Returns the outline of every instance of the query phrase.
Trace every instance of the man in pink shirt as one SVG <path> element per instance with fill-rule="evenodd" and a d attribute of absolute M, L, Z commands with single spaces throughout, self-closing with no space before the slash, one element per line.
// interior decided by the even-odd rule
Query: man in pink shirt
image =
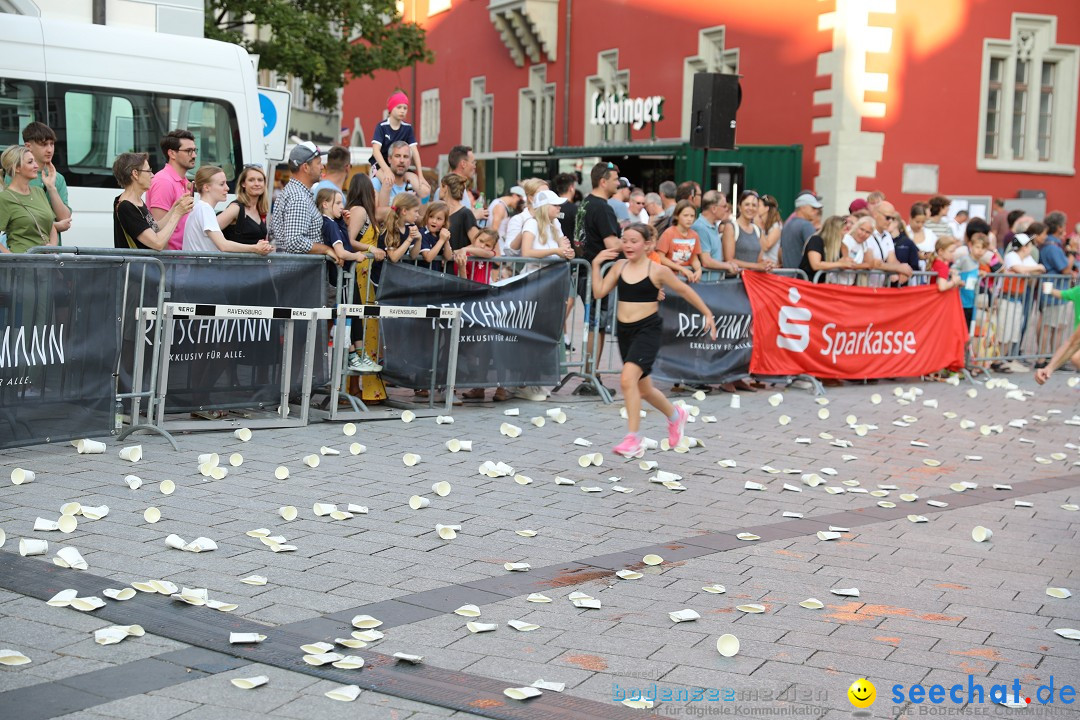
<path fill-rule="evenodd" d="M 195 168 L 197 157 L 194 135 L 189 130 L 175 129 L 162 138 L 160 146 L 167 160 L 163 169 L 154 176 L 149 189 L 146 193 L 146 204 L 155 220 L 160 223 L 181 195 L 193 192 L 185 173 Z M 180 219 L 170 238 L 167 249 L 172 250 L 182 250 L 184 233 L 188 215 Z"/>

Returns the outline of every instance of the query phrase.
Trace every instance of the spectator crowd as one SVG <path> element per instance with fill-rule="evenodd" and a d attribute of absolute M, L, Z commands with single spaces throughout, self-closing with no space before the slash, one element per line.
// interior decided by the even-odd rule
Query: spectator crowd
<path fill-rule="evenodd" d="M 619 250 L 622 229 L 648 227 L 650 257 L 686 283 L 715 282 L 746 271 L 802 271 L 811 282 L 895 287 L 935 282 L 942 292 L 958 288 L 975 355 L 995 358 L 992 367 L 1001 372 L 1027 372 L 1023 357 L 1048 356 L 1080 320 L 1080 290 L 1074 287 L 1080 266 L 1080 222 L 1068 235 L 1068 218 L 1056 210 L 1040 220 L 996 201 L 989 218 L 969 217 L 966 210 L 950 213 L 950 199 L 938 194 L 901 212 L 879 191 L 851 202 L 845 214 L 823 217 L 823 199 L 807 189 L 796 195 L 793 212 L 783 219 L 776 197 L 747 189 L 732 198 L 694 182 L 661 182 L 654 192 L 637 187 L 611 162 L 596 163 L 586 177 L 564 172 L 552 178 L 524 178 L 489 203 L 475 186 L 477 165 L 472 148 L 456 145 L 448 154 L 449 172 L 433 184 L 425 178 L 415 133 L 407 121 L 409 99 L 400 91 L 387 100 L 387 118 L 376 127 L 369 172 L 352 171 L 349 148 L 336 146 L 324 151 L 308 141 L 294 145 L 287 160 L 290 179 L 275 193 L 264 166 L 245 165 L 235 180 L 235 199 L 228 203 L 230 181 L 222 167 L 199 164 L 195 135 L 184 129 L 170 131 L 159 143 L 166 164 L 155 170 L 147 153 L 120 153 L 111 167 L 120 191 L 113 204 L 114 244 L 117 248 L 267 254 L 274 252 L 323 255 L 330 264 L 356 269 L 355 302 L 372 302 L 384 262 L 407 262 L 488 284 L 537 270 L 544 261 L 591 261 L 606 250 Z M 45 124 L 33 121 L 23 129 L 24 145 L 10 146 L 0 156 L 5 188 L 0 194 L 0 253 L 21 253 L 39 245 L 57 245 L 73 223 L 65 180 L 52 163 L 57 135 Z M 351 324 L 348 366 L 366 403 L 384 400 L 376 322 Z M 588 358 L 610 324 L 607 296 L 588 312 Z M 492 399 L 544 399 L 541 388 L 498 388 Z M 753 390 L 758 384 L 750 378 L 722 386 L 725 391 Z M 591 305 L 586 273 L 580 273 L 577 295 Z M 465 392 L 464 399 L 484 399 L 483 388 Z M 337 288 L 329 301 L 343 302 L 346 288 Z M 1041 275 L 1053 276 L 1053 283 L 1039 283 Z M 597 392 L 586 383 L 579 391 Z"/>

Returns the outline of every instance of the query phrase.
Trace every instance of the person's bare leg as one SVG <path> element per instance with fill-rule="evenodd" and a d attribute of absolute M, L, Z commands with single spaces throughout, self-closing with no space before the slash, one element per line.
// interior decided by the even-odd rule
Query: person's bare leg
<path fill-rule="evenodd" d="M 663 393 L 652 385 L 650 377 L 645 377 L 640 380 L 638 384 L 638 388 L 640 392 L 640 397 L 661 412 L 666 419 L 670 419 L 675 413 L 675 407 L 666 397 Z M 629 414 L 629 405 L 626 406 Z"/>
<path fill-rule="evenodd" d="M 628 432 L 637 434 L 640 429 L 640 413 L 642 398 L 640 388 L 642 383 L 647 383 L 648 379 L 641 379 L 642 369 L 634 363 L 624 363 L 622 370 L 620 381 L 627 413 L 628 425 Z"/>
<path fill-rule="evenodd" d="M 588 358 L 586 365 L 586 370 L 594 372 L 600 365 L 600 361 L 602 357 L 605 341 L 606 334 L 602 332 L 598 333 L 594 331 L 590 331 L 588 337 L 586 351 L 586 358 Z M 597 335 L 599 335 L 599 346 L 596 351 L 597 352 L 595 364 L 593 364 L 591 359 L 594 345 Z"/>

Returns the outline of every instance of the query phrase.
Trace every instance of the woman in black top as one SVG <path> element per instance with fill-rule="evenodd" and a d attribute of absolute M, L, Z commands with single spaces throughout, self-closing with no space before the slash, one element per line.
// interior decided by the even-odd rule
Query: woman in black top
<path fill-rule="evenodd" d="M 217 216 L 218 224 L 225 238 L 240 243 L 253 245 L 267 238 L 269 205 L 265 170 L 260 165 L 246 165 L 242 171 L 236 184 L 236 199 L 226 207 L 224 211 Z"/>
<path fill-rule="evenodd" d="M 114 201 L 114 247 L 124 249 L 167 250 L 169 240 L 179 220 L 193 209 L 194 197 L 190 194 L 182 195 L 162 219 L 160 225 L 156 222 L 143 201 L 143 196 L 149 187 L 154 174 L 149 165 L 147 153 L 121 153 L 116 159 L 112 168 L 114 176 L 123 191 Z"/>

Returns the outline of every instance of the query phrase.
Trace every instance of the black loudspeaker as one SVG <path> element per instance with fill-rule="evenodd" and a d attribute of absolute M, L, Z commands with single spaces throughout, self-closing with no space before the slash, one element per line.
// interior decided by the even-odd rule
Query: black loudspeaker
<path fill-rule="evenodd" d="M 696 73 L 694 77 L 691 116 L 690 146 L 696 148 L 731 149 L 735 148 L 736 112 L 741 102 L 741 86 L 739 82 L 740 76 L 717 73 Z"/>

